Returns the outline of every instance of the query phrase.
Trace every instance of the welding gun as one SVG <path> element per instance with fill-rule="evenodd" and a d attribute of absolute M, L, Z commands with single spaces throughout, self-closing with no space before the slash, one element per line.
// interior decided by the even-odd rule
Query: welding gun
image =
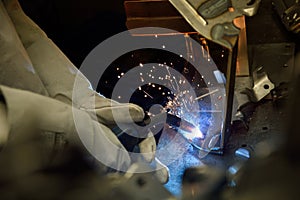
<path fill-rule="evenodd" d="M 177 116 L 168 113 L 162 112 L 150 118 L 149 115 L 144 115 L 146 116 L 143 121 L 139 122 L 135 124 L 121 124 L 121 127 L 117 126 L 113 127 L 112 130 L 117 136 L 126 149 L 131 152 L 133 151 L 135 146 L 139 144 L 143 139 L 147 138 L 149 131 L 153 132 L 157 143 L 161 135 L 163 128 L 165 124 L 169 125 L 170 127 L 180 133 L 182 132 L 189 133 L 193 133 L 191 132 L 197 128 L 193 124 Z M 156 131 L 150 131 L 154 129 Z"/>

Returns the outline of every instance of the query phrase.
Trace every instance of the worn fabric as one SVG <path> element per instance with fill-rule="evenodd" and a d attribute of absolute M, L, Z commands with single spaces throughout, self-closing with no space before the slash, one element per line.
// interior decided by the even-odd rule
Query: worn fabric
<path fill-rule="evenodd" d="M 93 90 L 90 83 L 42 30 L 24 13 L 17 0 L 3 0 L 4 6 L 0 0 L 0 16 L 4 25 L 0 24 L 0 53 L 4 55 L 0 57 L 0 90 L 4 99 L 1 103 L 1 115 L 7 114 L 7 120 L 9 131 L 9 136 L 3 135 L 2 141 L 8 140 L 8 143 L 29 139 L 28 132 L 24 132 L 24 126 L 28 130 L 29 124 L 47 137 L 51 146 L 64 146 L 67 141 L 86 147 L 95 157 L 103 163 L 118 170 L 125 171 L 131 163 L 131 159 L 123 146 L 108 126 L 113 127 L 118 122 L 124 124 L 142 121 L 144 117 L 144 112 L 142 108 L 136 105 L 128 103 L 122 104 L 104 97 Z M 148 162 L 153 161 L 157 144 L 151 135 L 139 145 L 142 154 Z M 74 96 L 74 84 L 76 80 L 76 94 Z M 37 132 L 32 130 L 32 134 Z M 18 88 L 24 90 L 13 89 Z"/>
<path fill-rule="evenodd" d="M 131 163 L 131 160 L 126 150 L 111 130 L 106 126 L 95 121 L 84 111 L 75 108 L 69 105 L 54 99 L 27 91 L 11 88 L 4 86 L 0 86 L 0 95 L 2 95 L 5 103 L 7 115 L 7 119 L 10 132 L 7 143 L 10 144 L 10 142 L 14 143 L 18 141 L 26 141 L 30 133 L 24 132 L 24 128 L 31 124 L 38 134 L 46 132 L 55 133 L 61 136 L 64 140 L 82 147 L 88 147 L 88 150 L 103 163 L 110 167 L 111 166 L 119 170 L 126 170 Z M 81 132 L 82 137 L 78 138 L 78 132 Z M 77 119 L 73 119 L 75 115 Z"/>
<path fill-rule="evenodd" d="M 1 129 L 0 136 L 0 148 L 6 143 L 8 138 L 9 132 L 9 128 L 7 118 L 7 111 L 5 105 L 3 101 L 0 101 L 0 131 Z"/>
<path fill-rule="evenodd" d="M 13 24 L 4 7 L 2 1 L 0 1 L 0 57 L 0 84 L 3 84 L 12 87 L 27 90 L 44 95 L 48 95 L 46 90 L 42 83 L 33 66 L 29 58 L 27 53 L 22 44 L 15 29 Z"/>
<path fill-rule="evenodd" d="M 144 112 L 142 108 L 133 104 L 121 104 L 106 98 L 100 95 L 93 90 L 90 83 L 54 43 L 46 35 L 22 10 L 17 0 L 4 0 L 5 4 L 9 14 L 24 45 L 33 64 L 33 65 L 51 97 L 74 106 L 81 109 L 85 109 L 89 112 L 94 112 L 97 116 L 99 121 L 104 124 L 109 125 L 114 124 L 116 120 L 121 123 L 131 123 L 134 121 L 141 121 L 144 117 Z M 73 87 L 76 80 L 76 88 Z M 74 96 L 74 90 L 76 90 L 76 94 Z M 130 118 L 128 115 L 129 112 Z"/>

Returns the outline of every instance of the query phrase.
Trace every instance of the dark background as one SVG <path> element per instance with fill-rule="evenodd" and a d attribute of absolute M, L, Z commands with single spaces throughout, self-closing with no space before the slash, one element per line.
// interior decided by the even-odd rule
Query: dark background
<path fill-rule="evenodd" d="M 25 13 L 34 21 L 47 33 L 48 37 L 52 39 L 74 64 L 79 67 L 86 56 L 93 48 L 107 38 L 126 29 L 125 22 L 127 21 L 123 4 L 123 0 L 106 0 L 108 1 L 100 0 L 19 0 L 20 3 Z"/>

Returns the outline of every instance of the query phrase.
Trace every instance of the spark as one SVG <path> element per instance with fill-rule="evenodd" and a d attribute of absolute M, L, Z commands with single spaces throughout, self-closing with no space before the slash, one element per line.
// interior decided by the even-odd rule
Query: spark
<path fill-rule="evenodd" d="M 154 99 L 151 95 L 144 90 L 141 90 L 145 93 L 145 97 L 149 96 L 151 99 Z"/>
<path fill-rule="evenodd" d="M 210 92 L 200 96 L 194 99 L 194 100 L 198 100 L 210 95 L 215 93 L 219 91 L 219 89 L 216 89 Z"/>
<path fill-rule="evenodd" d="M 201 110 L 198 112 L 203 113 L 220 113 L 223 111 L 219 110 Z"/>

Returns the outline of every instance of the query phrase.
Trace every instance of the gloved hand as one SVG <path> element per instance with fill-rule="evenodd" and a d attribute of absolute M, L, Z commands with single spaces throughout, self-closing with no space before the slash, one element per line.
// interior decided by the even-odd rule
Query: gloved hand
<path fill-rule="evenodd" d="M 1 129 L 0 136 L 0 150 L 2 146 L 4 146 L 8 139 L 9 130 L 7 116 L 7 112 L 4 102 L 0 100 L 0 131 Z"/>
<path fill-rule="evenodd" d="M 140 143 L 139 144 L 139 148 L 142 155 L 145 160 L 150 163 L 150 166 L 154 169 L 155 173 L 154 172 L 155 177 L 159 180 L 160 183 L 164 184 L 168 182 L 169 180 L 170 175 L 168 167 L 162 163 L 159 159 L 155 157 L 156 147 L 156 142 L 152 132 L 149 132 L 148 137 L 145 139 Z"/>
<path fill-rule="evenodd" d="M 91 114 L 90 117 L 96 117 L 92 114 L 95 113 L 98 121 L 102 124 L 111 127 L 117 122 L 122 123 L 130 123 L 142 121 L 144 117 L 144 113 L 143 109 L 136 105 L 128 103 L 126 104 L 122 104 L 106 98 L 100 95 L 93 90 L 89 82 L 60 50 L 46 35 L 29 17 L 24 14 L 17 0 L 4 0 L 5 6 L 14 24 L 22 42 L 26 49 L 35 69 L 46 88 L 50 97 L 54 98 Z M 146 161 L 150 162 L 154 160 L 156 147 L 156 143 L 154 137 L 150 136 L 139 144 L 140 150 Z M 74 93 L 74 87 L 75 80 L 78 87 L 75 96 Z M 111 136 L 111 130 L 104 128 L 104 132 Z"/>
<path fill-rule="evenodd" d="M 114 123 L 116 119 L 121 122 L 141 121 L 144 117 L 144 113 L 143 109 L 136 105 L 132 104 L 121 104 L 106 98 L 100 95 L 93 90 L 90 83 L 78 70 L 72 63 L 35 23 L 24 13 L 17 0 L 4 0 L 5 6 L 26 49 L 36 71 L 48 91 L 50 97 L 57 99 L 81 109 L 85 109 L 89 111 L 94 110 L 98 116 L 99 122 L 103 123 L 107 125 Z M 122 115 L 127 109 L 131 115 L 132 120 L 127 116 Z M 112 117 L 112 111 L 116 109 L 116 116 Z M 74 88 L 75 80 L 78 87 Z M 74 94 L 74 90 L 76 90 L 76 94 Z"/>
<path fill-rule="evenodd" d="M 149 163 L 153 161 L 155 157 L 156 147 L 156 142 L 152 132 L 150 130 L 147 138 L 141 141 L 138 145 L 141 153 L 144 159 Z"/>
<path fill-rule="evenodd" d="M 44 86 L 39 77 L 36 73 L 26 51 L 23 46 L 20 40 L 16 31 L 13 23 L 7 13 L 2 1 L 0 1 L 0 18 L 1 20 L 0 31 L 0 83 L 12 87 L 27 90 L 44 95 L 47 95 L 47 92 Z"/>
<path fill-rule="evenodd" d="M 6 112 L 6 118 L 0 120 L 3 122 L 7 121 L 8 125 L 3 124 L 4 127 L 8 127 L 9 130 L 8 143 L 9 144 L 27 141 L 34 136 L 31 134 L 36 132 L 34 131 L 24 132 L 24 127 L 32 126 L 33 130 L 38 130 L 39 132 L 49 132 L 60 135 L 65 141 L 83 147 L 83 145 L 87 147 L 88 151 L 100 161 L 107 166 L 118 170 L 125 171 L 131 164 L 131 160 L 128 153 L 121 143 L 108 127 L 95 121 L 84 111 L 78 109 L 54 99 L 33 93 L 28 91 L 15 89 L 0 85 L 0 96 L 2 96 L 4 100 L 1 105 L 5 105 L 5 109 L 0 111 Z M 55 147 L 55 139 L 48 141 L 54 143 L 46 145 Z M 4 113 L 0 113 L 2 118 Z"/>
<path fill-rule="evenodd" d="M 96 115 L 99 122 L 109 126 L 112 126 L 116 124 L 116 122 L 121 123 L 128 123 L 139 122 L 143 120 L 145 116 L 144 111 L 140 106 L 130 103 L 120 103 L 116 101 L 106 98 L 95 92 L 92 92 L 94 93 L 89 94 L 93 96 L 88 96 L 82 97 L 82 102 L 84 103 L 80 103 L 80 109 L 86 110 L 88 112 L 95 112 Z"/>

